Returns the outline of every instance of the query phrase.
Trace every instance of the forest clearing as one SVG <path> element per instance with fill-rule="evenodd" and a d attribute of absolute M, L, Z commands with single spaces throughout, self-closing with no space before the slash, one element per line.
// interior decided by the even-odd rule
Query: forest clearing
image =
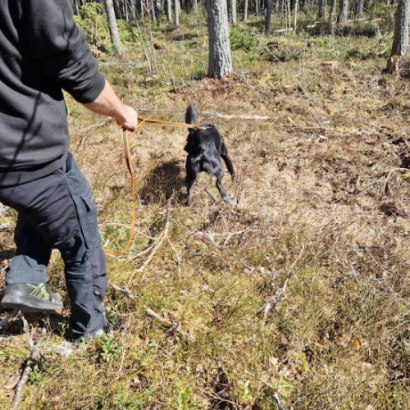
<path fill-rule="evenodd" d="M 223 202 L 211 178 L 202 173 L 195 187 L 192 206 L 186 207 L 185 169 L 187 129 L 146 125 L 129 135 L 137 198 L 135 236 L 127 254 L 108 257 L 109 286 L 105 302 L 111 333 L 74 348 L 66 341 L 69 311 L 62 259 L 54 252 L 48 271 L 50 286 L 63 295 L 65 309 L 47 316 L 38 314 L 25 315 L 29 328 L 25 330 L 20 315 L 0 329 L 0 409 L 10 409 L 20 376 L 31 353 L 28 339 L 39 340 L 39 355 L 32 361 L 19 409 L 132 409 L 199 410 L 203 409 L 278 410 L 338 409 L 373 410 L 409 409 L 410 397 L 410 124 L 410 61 L 405 55 L 392 75 L 383 73 L 392 50 L 395 4 L 377 2 L 365 12 L 365 19 L 321 29 L 316 13 L 307 6 L 299 11 L 297 23 L 280 12 L 272 14 L 270 34 L 265 34 L 265 20 L 250 12 L 247 21 L 229 25 L 233 73 L 220 79 L 208 77 L 208 35 L 206 9 L 201 3 L 190 13 L 183 12 L 177 25 L 160 15 L 154 22 L 145 15 L 135 21 L 118 20 L 123 57 L 114 56 L 105 17 L 93 3 L 74 2 L 79 8 L 77 23 L 83 28 L 102 72 L 124 101 L 144 117 L 184 123 L 187 101 L 194 103 L 201 123 L 216 124 L 224 138 L 237 175 L 238 185 L 232 184 L 225 168 L 224 187 L 239 200 L 233 207 Z M 71 150 L 94 191 L 104 247 L 120 253 L 130 234 L 132 202 L 130 178 L 123 160 L 122 133 L 114 121 L 94 115 L 66 94 L 71 141 Z M 13 241 L 16 212 L 0 205 L 0 292 L 4 287 L 4 272 L 15 248 Z"/>

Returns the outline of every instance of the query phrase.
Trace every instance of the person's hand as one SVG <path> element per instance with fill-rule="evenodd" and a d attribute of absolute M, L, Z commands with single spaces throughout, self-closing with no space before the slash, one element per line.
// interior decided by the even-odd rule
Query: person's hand
<path fill-rule="evenodd" d="M 138 124 L 138 115 L 136 110 L 129 106 L 123 104 L 120 114 L 115 118 L 117 122 L 117 124 L 121 126 L 123 130 L 134 131 L 135 131 L 136 128 Z"/>

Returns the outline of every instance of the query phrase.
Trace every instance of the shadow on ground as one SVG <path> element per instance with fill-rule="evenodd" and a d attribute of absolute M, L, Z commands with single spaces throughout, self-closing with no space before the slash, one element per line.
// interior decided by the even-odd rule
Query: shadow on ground
<path fill-rule="evenodd" d="M 151 170 L 145 180 L 144 186 L 139 191 L 140 198 L 145 205 L 156 203 L 163 204 L 174 193 L 174 200 L 181 201 L 185 199 L 185 194 L 182 189 L 185 184 L 185 179 L 183 171 L 177 160 L 171 160 L 160 164 Z"/>

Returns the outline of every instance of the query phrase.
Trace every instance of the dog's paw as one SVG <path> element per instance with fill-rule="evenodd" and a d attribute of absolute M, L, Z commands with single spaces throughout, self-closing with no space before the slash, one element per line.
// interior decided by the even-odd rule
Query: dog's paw
<path fill-rule="evenodd" d="M 234 206 L 239 202 L 233 197 L 235 196 L 231 196 L 227 198 L 226 201 L 229 205 Z"/>

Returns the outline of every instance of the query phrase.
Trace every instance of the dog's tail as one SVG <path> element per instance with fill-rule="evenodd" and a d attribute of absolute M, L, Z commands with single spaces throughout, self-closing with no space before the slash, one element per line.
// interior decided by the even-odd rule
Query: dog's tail
<path fill-rule="evenodd" d="M 197 113 L 192 103 L 190 102 L 189 101 L 187 108 L 185 119 L 186 124 L 190 124 L 195 125 L 198 117 Z"/>

